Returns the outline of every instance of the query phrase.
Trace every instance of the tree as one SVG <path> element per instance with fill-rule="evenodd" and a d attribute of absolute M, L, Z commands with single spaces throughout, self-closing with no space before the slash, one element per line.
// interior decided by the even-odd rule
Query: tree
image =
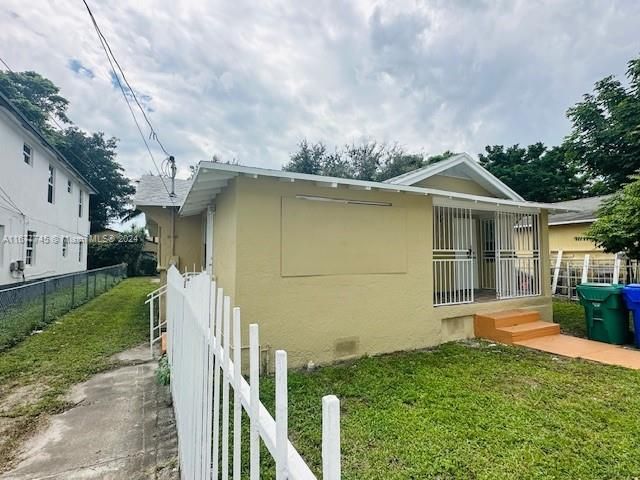
<path fill-rule="evenodd" d="M 282 170 L 344 178 L 372 181 L 382 181 L 448 158 L 454 154 L 449 151 L 427 158 L 421 153 L 407 153 L 397 144 L 389 145 L 373 141 L 357 144 L 346 145 L 342 148 L 336 148 L 333 153 L 328 153 L 326 145 L 321 142 L 310 145 L 306 139 L 299 143 L 297 151 L 291 155 L 290 160 Z"/>
<path fill-rule="evenodd" d="M 47 134 L 52 134 L 49 122 L 51 116 L 66 124 L 71 123 L 66 114 L 68 102 L 65 98 L 59 95 L 59 88 L 46 78 L 33 71 L 17 72 L 0 72 L 0 89 L 27 118 L 35 127 Z"/>
<path fill-rule="evenodd" d="M 634 175 L 631 182 L 624 186 L 623 189 L 604 202 L 597 213 L 597 219 L 589 228 L 584 236 L 609 253 L 624 252 L 629 259 L 640 260 L 640 177 Z"/>
<path fill-rule="evenodd" d="M 506 148 L 502 145 L 486 146 L 486 154 L 479 154 L 480 163 L 490 172 L 529 201 L 554 202 L 583 197 L 587 179 L 580 175 L 578 165 L 567 158 L 566 153 L 563 147 L 555 147 L 548 149 L 540 142 L 526 147 L 521 147 L 517 144 Z"/>
<path fill-rule="evenodd" d="M 283 168 L 283 170 L 300 173 L 314 174 L 318 175 L 322 174 L 324 161 L 326 154 L 326 146 L 321 142 L 311 145 L 310 146 L 306 139 L 300 142 L 298 146 L 298 151 L 291 155 L 290 160 Z"/>
<path fill-rule="evenodd" d="M 117 138 L 106 138 L 102 132 L 86 133 L 71 122 L 66 113 L 69 102 L 59 94 L 59 89 L 49 80 L 34 72 L 0 72 L 0 90 L 47 138 L 99 193 L 90 197 L 89 212 L 92 232 L 102 230 L 113 220 L 125 216 L 131 212 L 130 199 L 135 190 L 126 177 L 120 164 L 116 160 Z M 68 127 L 62 130 L 54 129 L 49 123 L 50 118 L 56 118 Z"/>
<path fill-rule="evenodd" d="M 97 193 L 91 197 L 89 214 L 92 232 L 104 229 L 112 219 L 124 217 L 131 213 L 131 208 L 125 199 L 129 199 L 135 192 L 135 188 L 125 176 L 122 166 L 115 160 L 116 154 L 117 142 L 115 138 L 105 138 L 102 132 L 87 134 L 76 127 L 70 127 L 61 134 L 57 142 L 57 147 L 73 165 L 96 189 Z"/>
<path fill-rule="evenodd" d="M 129 231 L 125 231 L 118 235 L 111 241 L 93 242 L 89 242 L 87 254 L 87 265 L 89 269 L 93 269 L 123 263 L 127 263 L 127 275 L 132 276 L 139 275 L 154 274 L 156 266 L 155 261 L 143 253 L 143 250 L 146 238 L 146 229 L 133 227 Z"/>
<path fill-rule="evenodd" d="M 572 131 L 564 143 L 568 158 L 584 167 L 595 181 L 591 192 L 600 194 L 613 192 L 629 181 L 629 177 L 640 169 L 640 58 L 628 61 L 627 77 L 630 85 L 626 88 L 611 75 L 595 83 L 594 93 L 584 95 L 583 100 L 568 110 L 567 115 L 572 123 Z"/>

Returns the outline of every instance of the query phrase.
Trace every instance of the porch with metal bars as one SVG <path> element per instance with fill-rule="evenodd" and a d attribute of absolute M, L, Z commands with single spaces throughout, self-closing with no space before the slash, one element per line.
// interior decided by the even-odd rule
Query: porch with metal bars
<path fill-rule="evenodd" d="M 434 205 L 433 210 L 433 276 L 434 286 L 433 301 L 435 306 L 484 302 L 541 295 L 541 274 L 539 213 L 535 210 L 521 211 L 517 209 L 485 210 L 463 206 Z"/>

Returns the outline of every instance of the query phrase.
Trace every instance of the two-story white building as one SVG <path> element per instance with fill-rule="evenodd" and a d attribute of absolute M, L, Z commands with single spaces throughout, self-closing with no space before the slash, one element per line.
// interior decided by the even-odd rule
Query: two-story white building
<path fill-rule="evenodd" d="M 63 155 L 52 146 L 39 130 L 35 128 L 7 98 L 0 93 L 0 285 L 8 284 L 79 271 L 86 270 L 87 260 L 87 242 L 90 230 L 89 213 L 89 196 L 95 192 L 93 188 Z"/>

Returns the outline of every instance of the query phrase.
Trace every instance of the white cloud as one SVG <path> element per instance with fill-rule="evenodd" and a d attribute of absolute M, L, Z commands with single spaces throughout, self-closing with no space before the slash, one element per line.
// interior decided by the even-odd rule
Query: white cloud
<path fill-rule="evenodd" d="M 400 143 L 408 149 L 436 153 L 447 149 L 478 154 L 486 144 L 531 143 L 540 140 L 554 145 L 569 131 L 564 112 L 603 75 L 624 73 L 626 61 L 639 54 L 637 26 L 640 22 L 640 3 L 631 0 L 602 2 L 510 1 L 349 2 L 345 1 L 296 2 L 274 1 L 153 1 L 113 2 L 91 2 L 95 15 L 135 90 L 149 97 L 150 116 L 165 146 L 176 156 L 183 175 L 189 165 L 216 155 L 246 164 L 279 168 L 303 137 L 338 145 L 367 138 Z M 0 10 L 0 55 L 16 70 L 35 70 L 52 79 L 71 102 L 70 116 L 81 128 L 103 131 L 120 139 L 119 158 L 132 177 L 153 169 L 120 93 L 112 86 L 107 63 L 83 5 L 75 0 L 52 0 L 37 2 L 3 0 Z M 153 146 L 158 162 L 163 158 L 159 150 Z"/>

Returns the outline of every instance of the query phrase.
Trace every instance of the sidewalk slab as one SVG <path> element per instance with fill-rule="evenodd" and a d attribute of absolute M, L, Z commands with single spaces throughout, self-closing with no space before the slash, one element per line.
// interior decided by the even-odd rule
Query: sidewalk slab
<path fill-rule="evenodd" d="M 633 369 L 640 369 L 640 351 L 595 341 L 562 334 L 553 335 L 515 342 L 514 344 L 531 348 L 558 355 L 574 358 L 580 358 L 606 364 L 620 366 Z"/>
<path fill-rule="evenodd" d="M 27 442 L 21 455 L 23 459 L 13 471 L 8 472 L 0 478 L 22 480 L 31 479 L 69 479 L 73 478 L 126 480 L 137 479 L 155 479 L 159 468 L 175 459 L 178 451 L 172 410 L 164 394 L 163 387 L 158 386 L 155 380 L 157 361 L 148 362 L 123 367 L 97 375 L 87 381 L 74 387 L 68 398 L 77 405 L 59 415 L 52 416 L 48 427 Z M 126 352 L 121 358 L 142 360 L 136 354 L 142 354 L 143 350 Z"/>

